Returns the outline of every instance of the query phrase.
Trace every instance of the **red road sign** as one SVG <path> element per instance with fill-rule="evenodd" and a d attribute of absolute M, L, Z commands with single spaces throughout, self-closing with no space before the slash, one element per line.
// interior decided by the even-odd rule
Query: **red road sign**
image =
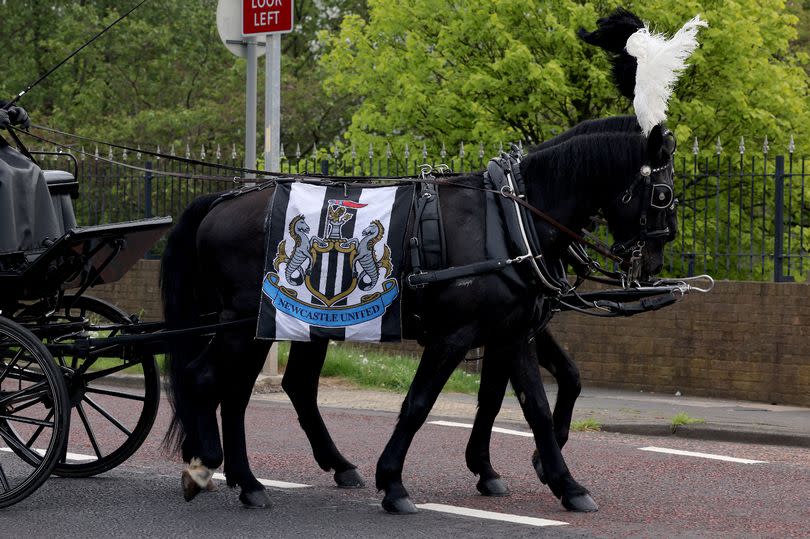
<path fill-rule="evenodd" d="M 243 36 L 262 35 L 273 33 L 287 33 L 292 31 L 293 23 L 293 0 L 243 0 L 242 20 Z"/>

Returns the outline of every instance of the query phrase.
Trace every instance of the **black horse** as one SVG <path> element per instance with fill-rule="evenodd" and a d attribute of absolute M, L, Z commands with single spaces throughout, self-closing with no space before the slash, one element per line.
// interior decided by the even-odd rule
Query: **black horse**
<path fill-rule="evenodd" d="M 596 507 L 587 490 L 573 479 L 562 457 L 535 360 L 528 354 L 529 338 L 544 326 L 551 314 L 541 292 L 528 285 L 516 287 L 496 273 L 474 277 L 472 284 L 461 289 L 452 282 L 434 285 L 424 310 L 427 334 L 424 353 L 392 437 L 378 461 L 376 486 L 385 492 L 383 507 L 390 512 L 407 513 L 416 510 L 402 483 L 402 467 L 409 446 L 448 377 L 471 346 L 487 346 L 484 377 L 498 376 L 511 380 L 535 437 L 543 479 L 566 508 L 587 511 Z M 642 248 L 644 273 L 651 276 L 662 267 L 663 234 L 640 242 L 644 229 L 674 230 L 673 212 L 651 207 L 644 179 L 672 187 L 671 148 L 659 125 L 647 139 L 636 132 L 581 135 L 529 155 L 520 164 L 529 203 L 576 231 L 601 209 L 618 244 Z M 214 311 L 223 322 L 256 316 L 264 255 L 264 212 L 273 189 L 267 188 L 213 205 L 214 197 L 201 197 L 186 210 L 168 240 L 161 271 L 166 321 L 171 328 L 197 325 L 202 314 Z M 171 353 L 171 387 L 174 410 L 173 433 L 186 461 L 193 463 L 190 479 L 205 487 L 211 470 L 223 462 L 228 485 L 241 487 L 240 501 L 249 506 L 267 505 L 268 495 L 249 469 L 244 434 L 244 412 L 269 344 L 254 340 L 252 328 L 222 330 L 210 343 L 177 342 Z M 439 186 L 450 265 L 458 266 L 483 260 L 483 224 L 479 217 L 484 201 L 482 174 L 472 174 Z M 289 369 L 319 369 L 326 343 L 297 343 L 291 352 Z M 535 225 L 548 260 L 563 258 L 570 239 L 539 220 Z M 221 405 L 224 448 L 220 443 L 215 411 Z M 316 391 L 318 376 L 308 377 L 312 394 Z M 486 365 L 502 364 L 490 375 Z M 313 443 L 319 463 L 318 447 L 324 444 Z"/>
<path fill-rule="evenodd" d="M 335 484 L 344 488 L 363 487 L 364 483 L 355 466 L 342 455 L 334 443 L 317 406 L 318 381 L 326 357 L 327 343 L 306 343 L 294 342 L 292 346 L 281 386 L 289 397 L 298 415 L 299 421 L 311 445 L 317 464 L 325 471 L 334 471 Z M 473 474 L 479 477 L 476 487 L 481 494 L 489 496 L 503 496 L 508 494 L 508 488 L 491 464 L 489 449 L 492 428 L 503 401 L 508 380 L 508 371 L 504 369 L 505 364 L 492 357 L 492 352 L 487 350 L 482 363 L 485 370 L 479 391 L 479 405 L 465 454 L 467 466 Z M 574 407 L 581 390 L 580 374 L 576 365 L 544 326 L 538 334 L 528 338 L 538 364 L 551 373 L 558 386 L 557 397 L 553 411 L 553 429 L 558 446 L 562 448 L 568 439 Z M 603 119 L 585 121 L 552 139 L 529 149 L 529 153 L 541 151 L 583 134 L 604 133 L 637 133 L 641 130 L 635 116 L 617 116 Z M 542 476 L 542 470 L 538 468 L 538 474 Z"/>

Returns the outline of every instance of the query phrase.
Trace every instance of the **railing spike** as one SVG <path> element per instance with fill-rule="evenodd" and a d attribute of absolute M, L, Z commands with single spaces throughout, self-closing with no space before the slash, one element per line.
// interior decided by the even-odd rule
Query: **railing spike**
<path fill-rule="evenodd" d="M 422 154 L 423 160 L 427 161 L 428 153 L 426 146 L 426 143 L 423 142 L 422 150 Z"/>
<path fill-rule="evenodd" d="M 333 158 L 336 160 L 338 160 L 340 156 L 340 151 L 339 146 L 335 143 L 333 151 Z"/>
<path fill-rule="evenodd" d="M 460 143 L 459 157 L 463 159 L 465 156 L 465 152 L 464 143 L 462 140 Z"/>
<path fill-rule="evenodd" d="M 157 154 L 161 154 L 161 150 L 160 145 L 157 145 L 157 149 L 156 152 Z M 159 156 L 161 155 L 157 155 L 155 159 L 159 161 L 161 157 Z"/>
<path fill-rule="evenodd" d="M 221 148 L 220 144 L 217 144 L 216 153 L 216 157 L 217 161 L 220 161 L 222 156 Z"/>
<path fill-rule="evenodd" d="M 296 150 L 295 154 L 297 159 L 300 159 L 301 156 L 300 143 L 297 143 L 296 146 Z"/>
<path fill-rule="evenodd" d="M 128 157 L 127 151 L 125 148 L 122 153 L 122 159 L 123 161 L 127 161 Z"/>
<path fill-rule="evenodd" d="M 284 143 L 280 144 L 280 159 L 285 159 L 286 157 L 284 150 L 284 145 L 282 144 Z"/>
<path fill-rule="evenodd" d="M 369 142 L 369 147 L 368 154 L 369 160 L 372 160 L 374 158 L 374 154 L 373 143 L 371 142 Z"/>
<path fill-rule="evenodd" d="M 386 158 L 390 160 L 392 156 L 392 152 L 390 142 L 387 142 L 386 145 Z"/>
<path fill-rule="evenodd" d="M 745 145 L 744 136 L 741 136 L 739 147 L 739 152 L 742 156 L 744 154 L 746 150 Z"/>
<path fill-rule="evenodd" d="M 170 154 L 172 157 L 176 157 L 176 152 L 174 143 L 173 142 L 170 148 Z"/>
<path fill-rule="evenodd" d="M 351 157 L 353 161 L 357 159 L 357 153 L 356 148 L 354 144 L 352 144 L 351 149 Z"/>
<path fill-rule="evenodd" d="M 187 143 L 186 146 L 186 150 L 185 155 L 186 159 L 191 159 L 191 152 L 189 143 Z"/>
<path fill-rule="evenodd" d="M 721 155 L 723 149 L 720 136 L 718 136 L 717 139 L 716 145 L 715 147 L 716 155 Z"/>
<path fill-rule="evenodd" d="M 692 150 L 693 155 L 698 155 L 699 151 L 699 145 L 698 138 L 694 136 L 694 140 Z"/>
<path fill-rule="evenodd" d="M 80 159 L 83 160 L 85 159 L 85 149 L 83 145 L 82 144 L 81 149 Z"/>
<path fill-rule="evenodd" d="M 95 156 L 95 160 L 98 160 L 100 156 L 99 151 L 98 145 L 96 143 L 94 155 Z"/>
<path fill-rule="evenodd" d="M 137 147 L 138 152 L 137 150 L 136 157 L 139 162 L 140 161 L 142 160 L 141 148 L 139 144 Z"/>
<path fill-rule="evenodd" d="M 109 147 L 108 155 L 108 159 L 112 161 L 113 159 L 114 161 L 114 154 L 112 146 Z"/>
<path fill-rule="evenodd" d="M 440 153 L 441 158 L 444 160 L 446 157 L 447 153 L 446 149 L 445 144 L 446 143 L 442 142 L 442 147 Z"/>
<path fill-rule="evenodd" d="M 503 143 L 501 142 L 499 142 L 499 149 L 498 153 L 500 154 L 503 153 L 504 148 L 503 147 Z"/>
<path fill-rule="evenodd" d="M 318 155 L 318 151 L 316 146 L 317 145 L 313 143 L 312 150 L 312 159 L 315 160 L 316 160 Z"/>
<path fill-rule="evenodd" d="M 790 137 L 788 148 L 788 153 L 793 154 L 795 150 L 795 146 L 794 137 L 792 134 Z"/>
<path fill-rule="evenodd" d="M 404 149 L 404 157 L 406 161 L 409 160 L 410 154 L 409 144 L 406 141 Z"/>
<path fill-rule="evenodd" d="M 232 152 L 231 156 L 234 161 L 236 160 L 238 155 L 237 152 L 235 143 L 233 143 L 232 146 Z"/>
<path fill-rule="evenodd" d="M 769 143 L 767 135 L 766 134 L 764 141 L 762 149 L 763 153 L 767 155 L 769 152 Z"/>
<path fill-rule="evenodd" d="M 202 144 L 201 147 L 200 160 L 204 160 L 203 161 L 206 159 L 206 153 L 204 144 Z"/>
<path fill-rule="evenodd" d="M 485 150 L 483 142 L 480 142 L 479 145 L 479 154 L 478 152 L 479 159 L 483 159 L 485 154 Z"/>

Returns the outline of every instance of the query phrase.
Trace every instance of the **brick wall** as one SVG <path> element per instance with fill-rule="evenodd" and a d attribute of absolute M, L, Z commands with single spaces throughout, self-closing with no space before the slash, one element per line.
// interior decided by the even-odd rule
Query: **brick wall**
<path fill-rule="evenodd" d="M 112 302 L 129 314 L 139 314 L 141 321 L 157 321 L 163 319 L 159 283 L 159 272 L 160 262 L 156 260 L 149 260 L 141 259 L 133 267 L 122 279 L 117 282 L 92 288 L 85 294 L 94 296 Z"/>
<path fill-rule="evenodd" d="M 601 319 L 574 313 L 559 313 L 552 322 L 552 332 L 568 351 L 580 367 L 584 385 L 611 387 L 718 397 L 810 406 L 810 283 L 773 283 L 720 281 L 710 294 L 692 294 L 683 301 L 659 311 L 628 318 Z M 119 282 L 95 288 L 90 293 L 113 302 L 128 312 L 140 314 L 143 320 L 161 320 L 161 309 L 158 282 L 159 261 L 142 260 Z M 414 353 L 415 343 L 404 343 L 406 351 Z"/>
<path fill-rule="evenodd" d="M 552 322 L 552 330 L 580 367 L 584 384 L 664 392 L 680 391 L 685 394 L 761 401 L 784 404 L 810 405 L 810 283 L 772 283 L 719 281 L 710 294 L 692 294 L 684 300 L 663 310 L 625 319 L 600 320 L 573 313 L 560 313 Z"/>

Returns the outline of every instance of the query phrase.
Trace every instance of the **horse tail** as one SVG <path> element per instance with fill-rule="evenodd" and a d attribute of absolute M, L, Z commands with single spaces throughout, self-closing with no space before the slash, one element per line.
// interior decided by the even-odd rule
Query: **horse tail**
<path fill-rule="evenodd" d="M 197 260 L 196 237 L 200 225 L 219 195 L 215 194 L 200 197 L 192 201 L 168 236 L 160 268 L 160 282 L 166 328 L 171 330 L 199 326 L 200 315 L 204 313 L 208 303 L 202 295 L 195 276 L 197 272 Z M 193 415 L 193 405 L 190 394 L 191 382 L 186 374 L 188 365 L 201 354 L 206 344 L 203 339 L 188 336 L 169 339 L 167 343 L 168 380 L 165 387 L 173 412 L 171 423 L 163 441 L 164 448 L 177 452 L 187 436 L 186 426 L 191 425 L 190 419 Z"/>

